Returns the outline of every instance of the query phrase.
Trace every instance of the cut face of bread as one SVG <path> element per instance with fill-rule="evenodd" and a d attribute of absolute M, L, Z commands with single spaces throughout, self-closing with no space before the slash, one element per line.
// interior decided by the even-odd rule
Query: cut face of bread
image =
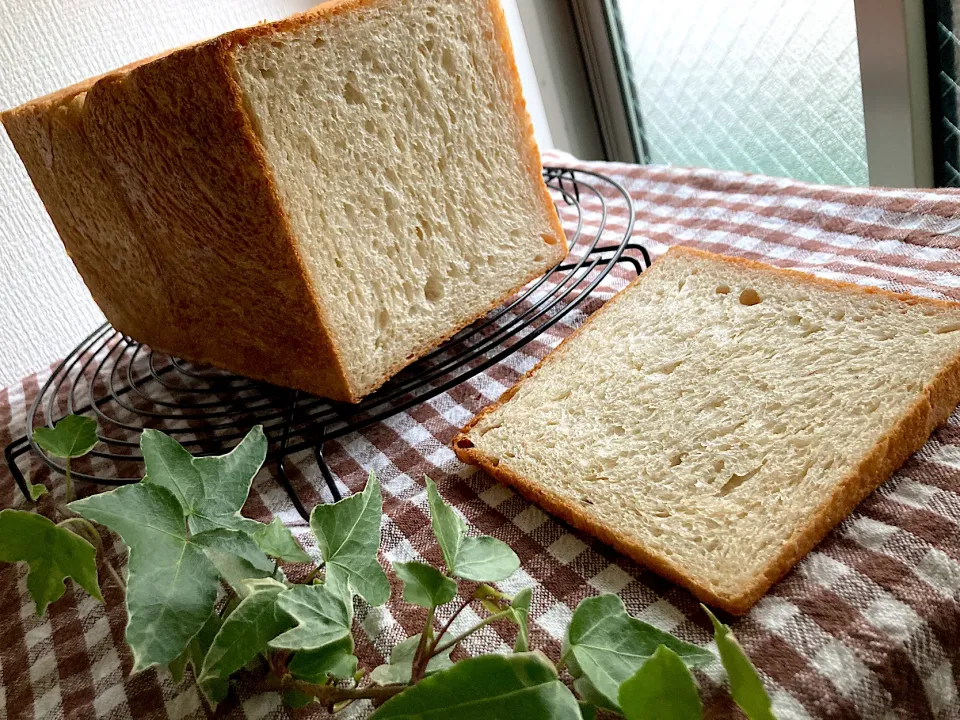
<path fill-rule="evenodd" d="M 526 115 L 517 112 L 510 58 L 488 2 L 452 0 L 385 2 L 291 30 L 281 37 L 263 37 L 238 48 L 235 57 L 237 76 L 271 167 L 310 280 L 316 285 L 329 327 L 352 383 L 369 388 L 443 337 L 470 321 L 531 276 L 562 258 L 563 241 L 554 221 L 555 212 L 543 195 L 539 159 L 530 155 Z"/>
<path fill-rule="evenodd" d="M 119 71 L 10 111 L 2 118 L 74 261 L 106 315 L 120 331 L 173 354 L 342 400 L 356 400 L 559 261 L 567 252 L 562 230 L 544 183 L 503 17 L 496 0 L 350 0 L 328 4 L 288 20 L 247 29 Z"/>
<path fill-rule="evenodd" d="M 960 305 L 876 292 L 697 251 L 674 249 L 614 299 L 497 404 L 480 414 L 453 443 L 461 460 L 476 463 L 573 524 L 592 533 L 726 611 L 742 613 L 923 443 L 960 401 Z"/>

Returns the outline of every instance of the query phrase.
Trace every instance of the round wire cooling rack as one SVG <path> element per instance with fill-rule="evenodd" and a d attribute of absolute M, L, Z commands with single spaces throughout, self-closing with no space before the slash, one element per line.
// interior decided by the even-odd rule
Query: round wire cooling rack
<path fill-rule="evenodd" d="M 546 167 L 543 176 L 567 219 L 576 218 L 568 257 L 504 305 L 462 331 L 354 406 L 248 379 L 155 352 L 105 324 L 96 329 L 59 364 L 37 394 L 25 419 L 28 433 L 8 444 L 3 454 L 20 489 L 28 497 L 28 483 L 18 460 L 33 453 L 55 472 L 65 473 L 63 461 L 45 454 L 32 440 L 32 429 L 40 422 L 52 427 L 56 420 L 71 412 L 96 417 L 100 442 L 92 453 L 70 464 L 74 479 L 106 485 L 121 485 L 139 481 L 144 474 L 138 439 L 143 428 L 158 428 L 173 436 L 194 454 L 221 454 L 232 448 L 254 424 L 262 425 L 270 443 L 267 461 L 275 463 L 277 480 L 305 520 L 309 515 L 288 477 L 283 463 L 290 454 L 312 449 L 333 499 L 341 497 L 323 454 L 324 443 L 365 428 L 418 405 L 474 377 L 530 343 L 582 304 L 616 265 L 624 266 L 638 274 L 651 263 L 646 248 L 630 241 L 634 223 L 633 205 L 626 189 L 610 177 L 586 170 Z"/>

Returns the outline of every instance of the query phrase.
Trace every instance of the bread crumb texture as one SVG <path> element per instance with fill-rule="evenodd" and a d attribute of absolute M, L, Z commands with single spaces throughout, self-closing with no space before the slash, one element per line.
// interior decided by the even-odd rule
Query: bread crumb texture
<path fill-rule="evenodd" d="M 862 465 L 928 392 L 938 372 L 956 365 L 960 344 L 960 308 L 944 303 L 910 300 L 833 285 L 700 253 L 671 251 L 539 367 L 502 406 L 481 416 L 457 443 L 500 473 L 515 476 L 567 507 L 582 527 L 604 528 L 656 568 L 661 565 L 703 597 L 722 599 L 735 611 L 749 589 L 772 582 L 796 560 L 779 567 L 786 547 L 803 536 L 813 519 L 827 515 L 838 491 L 864 471 Z"/>
<path fill-rule="evenodd" d="M 552 205 L 546 197 L 525 111 L 515 112 L 515 78 L 489 0 L 396 0 L 359 5 L 348 12 L 251 42 L 236 49 L 236 71 L 308 271 L 316 287 L 348 377 L 356 388 L 367 388 L 427 346 L 486 311 L 491 304 L 558 261 L 564 254 Z"/>

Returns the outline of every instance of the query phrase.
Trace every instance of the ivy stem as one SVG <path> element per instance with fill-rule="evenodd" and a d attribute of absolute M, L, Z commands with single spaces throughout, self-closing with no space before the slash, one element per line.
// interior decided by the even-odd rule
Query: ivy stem
<path fill-rule="evenodd" d="M 441 639 L 448 631 L 458 616 L 462 612 L 472 603 L 475 598 L 469 597 L 465 599 L 444 624 L 433 640 L 429 648 L 428 654 L 428 658 L 432 658 L 436 653 L 436 649 Z"/>
<path fill-rule="evenodd" d="M 321 562 L 315 569 L 308 574 L 304 581 L 304 584 L 309 584 L 313 582 L 323 570 L 325 566 L 325 562 Z"/>
<path fill-rule="evenodd" d="M 71 473 L 71 466 L 70 459 L 69 457 L 65 459 L 65 477 L 66 499 L 66 503 L 70 503 L 75 499 L 73 483 Z"/>
<path fill-rule="evenodd" d="M 295 679 L 289 676 L 282 678 L 274 677 L 268 679 L 264 684 L 265 689 L 271 690 L 282 690 L 295 689 L 310 695 L 323 705 L 329 707 L 340 702 L 350 700 L 369 699 L 375 701 L 383 702 L 406 690 L 410 686 L 398 684 L 379 686 L 374 685 L 363 688 L 342 688 L 335 685 L 317 685 Z"/>
<path fill-rule="evenodd" d="M 511 607 L 507 609 L 489 616 L 473 627 L 457 636 L 448 642 L 439 647 L 435 648 L 433 655 L 438 655 L 443 653 L 452 648 L 467 637 L 476 632 L 487 625 L 509 616 L 512 610 Z"/>
<path fill-rule="evenodd" d="M 426 650 L 433 628 L 436 606 L 431 606 L 428 612 L 425 626 L 423 631 L 420 636 L 419 642 L 415 653 L 412 665 L 411 684 L 415 684 L 421 680 L 425 674 L 427 664 L 431 656 L 426 651 Z"/>

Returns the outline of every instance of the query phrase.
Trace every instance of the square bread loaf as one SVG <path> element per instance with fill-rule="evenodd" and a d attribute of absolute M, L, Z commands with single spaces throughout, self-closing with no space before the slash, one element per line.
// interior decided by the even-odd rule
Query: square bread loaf
<path fill-rule="evenodd" d="M 456 453 L 575 526 L 597 537 L 718 607 L 738 615 L 747 609 L 926 441 L 933 428 L 944 422 L 960 400 L 960 305 L 883 292 L 693 250 L 674 248 L 610 301 L 495 404 L 482 412 L 453 440 Z"/>
<path fill-rule="evenodd" d="M 109 73 L 6 112 L 1 118 L 69 253 L 97 303 L 117 329 L 157 349 L 246 375 L 340 400 L 355 401 L 558 262 L 567 253 L 563 231 L 541 174 L 541 163 L 522 96 L 504 16 L 497 0 L 342 0 L 286 20 L 244 29 Z"/>

